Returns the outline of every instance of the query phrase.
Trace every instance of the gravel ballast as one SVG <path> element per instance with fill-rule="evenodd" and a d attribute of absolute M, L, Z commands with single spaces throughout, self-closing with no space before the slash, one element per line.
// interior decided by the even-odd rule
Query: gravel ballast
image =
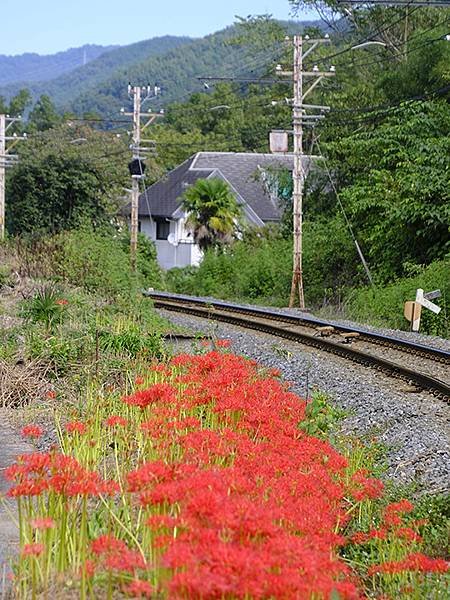
<path fill-rule="evenodd" d="M 421 344 L 450 352 L 450 339 L 413 332 L 373 326 L 343 319 L 330 319 L 326 317 L 317 317 L 311 313 L 307 312 L 303 312 L 297 308 L 282 308 L 270 306 L 265 306 L 242 303 L 237 304 L 233 302 L 219 300 L 212 297 L 198 297 L 194 296 L 171 294 L 166 295 L 183 298 L 190 298 L 194 300 L 201 300 L 207 302 L 224 302 L 238 306 L 243 306 L 249 308 L 266 309 L 279 314 L 292 315 L 299 317 L 316 318 L 325 322 L 331 325 L 347 327 L 378 334 L 385 335 L 415 343 Z"/>
<path fill-rule="evenodd" d="M 262 365 L 279 369 L 284 379 L 292 383 L 293 390 L 301 396 L 310 396 L 312 390 L 317 389 L 328 393 L 335 405 L 347 411 L 348 415 L 342 422 L 342 432 L 372 438 L 387 447 L 387 469 L 384 476 L 398 484 L 416 484 L 418 493 L 445 493 L 449 491 L 450 473 L 450 406 L 429 394 L 420 392 L 413 392 L 402 382 L 389 377 L 379 372 L 356 364 L 339 357 L 267 334 L 243 329 L 233 325 L 208 321 L 197 317 L 161 310 L 160 314 L 178 326 L 232 340 L 232 351 L 256 360 Z"/>

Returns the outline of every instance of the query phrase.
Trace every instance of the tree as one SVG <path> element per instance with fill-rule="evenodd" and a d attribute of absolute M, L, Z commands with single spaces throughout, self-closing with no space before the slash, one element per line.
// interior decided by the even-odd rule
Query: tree
<path fill-rule="evenodd" d="M 187 189 L 183 198 L 183 206 L 189 214 L 185 225 L 193 231 L 195 241 L 203 251 L 213 247 L 217 248 L 231 241 L 241 214 L 241 209 L 234 195 L 226 182 L 218 178 L 211 179 L 200 179 L 192 186 Z"/>
<path fill-rule="evenodd" d="M 19 93 L 10 100 L 9 111 L 8 111 L 11 116 L 16 117 L 23 114 L 24 111 L 30 106 L 32 101 L 30 92 L 26 89 L 21 89 Z"/>
<path fill-rule="evenodd" d="M 30 136 L 28 142 L 20 145 L 20 163 L 8 172 L 6 204 L 6 225 L 10 234 L 17 235 L 27 234 L 42 235 L 75 228 L 86 221 L 97 227 L 110 223 L 117 213 L 119 196 L 123 185 L 127 181 L 126 162 L 123 158 L 127 150 L 123 141 L 103 133 L 94 131 L 87 127 L 74 128 L 66 124 L 38 136 Z"/>
<path fill-rule="evenodd" d="M 61 118 L 56 111 L 55 107 L 48 95 L 42 95 L 34 107 L 30 114 L 29 119 L 30 130 L 44 131 L 52 128 L 56 126 L 61 122 Z"/>
<path fill-rule="evenodd" d="M 377 127 L 356 132 L 326 145 L 327 153 L 330 157 L 334 176 L 349 217 L 360 239 L 367 251 L 368 258 L 382 279 L 387 280 L 394 275 L 403 276 L 405 263 L 424 264 L 445 257 L 449 250 L 450 194 L 448 160 L 450 153 L 450 106 L 446 101 L 436 101 L 412 103 L 403 107 Z"/>

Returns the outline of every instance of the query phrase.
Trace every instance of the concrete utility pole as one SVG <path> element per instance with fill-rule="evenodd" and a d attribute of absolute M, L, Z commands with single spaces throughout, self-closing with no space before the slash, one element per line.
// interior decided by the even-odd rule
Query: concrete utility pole
<path fill-rule="evenodd" d="M 6 142 L 5 138 L 6 134 L 6 117 L 4 114 L 0 114 L 0 240 L 4 241 L 5 233 L 5 196 L 6 172 L 4 162 L 6 159 Z"/>
<path fill-rule="evenodd" d="M 6 168 L 16 165 L 18 160 L 18 155 L 9 154 L 11 150 L 18 141 L 26 139 L 26 134 L 19 136 L 15 135 L 11 136 L 6 135 L 8 130 L 15 122 L 20 121 L 20 117 L 14 118 L 4 114 L 0 114 L 0 241 L 5 240 L 5 209 L 6 175 Z M 7 147 L 7 142 L 12 140 L 12 144 Z"/>
<path fill-rule="evenodd" d="M 293 274 L 289 306 L 293 308 L 298 293 L 300 309 L 305 309 L 302 265 L 303 255 L 303 193 L 305 177 L 303 158 L 303 125 L 313 125 L 317 120 L 324 118 L 324 115 L 318 114 L 306 115 L 306 109 L 314 109 L 322 111 L 329 110 L 329 107 L 305 104 L 304 100 L 324 78 L 335 75 L 335 68 L 331 67 L 329 71 L 320 71 L 316 65 L 311 71 L 305 71 L 303 61 L 319 44 L 331 42 L 328 36 L 322 39 L 311 39 L 307 36 L 294 36 L 293 45 L 294 49 L 293 66 L 293 71 L 284 71 L 280 65 L 276 66 L 279 75 L 292 77 L 294 85 L 293 114 L 294 157 L 293 178 Z M 304 44 L 308 44 L 308 49 L 304 50 Z M 304 84 L 312 79 L 308 86 Z"/>
<path fill-rule="evenodd" d="M 122 109 L 122 114 L 133 117 L 133 126 L 132 143 L 130 147 L 132 151 L 132 160 L 129 165 L 130 174 L 132 178 L 131 207 L 130 246 L 130 261 L 132 271 L 136 271 L 137 261 L 137 249 L 139 209 L 139 181 L 144 178 L 145 164 L 144 162 L 145 158 L 144 153 L 154 149 L 141 147 L 141 141 L 153 143 L 153 140 L 142 140 L 142 133 L 161 113 L 143 113 L 141 110 L 143 102 L 159 95 L 160 89 L 156 84 L 152 90 L 151 86 L 132 86 L 129 83 L 128 90 L 129 96 L 133 96 L 133 113 L 127 113 Z M 149 120 L 141 127 L 141 118 L 145 117 Z M 142 99 L 144 91 L 146 94 L 146 98 Z"/>
<path fill-rule="evenodd" d="M 302 114 L 303 88 L 303 41 L 301 36 L 295 36 L 294 41 L 294 91 L 293 114 L 294 159 L 293 178 L 293 237 L 294 241 L 293 258 L 293 274 L 289 306 L 293 308 L 295 301 L 296 293 L 298 289 L 299 303 L 301 309 L 305 309 L 302 267 L 303 239 L 303 190 L 305 178 L 303 168 L 303 137 Z"/>

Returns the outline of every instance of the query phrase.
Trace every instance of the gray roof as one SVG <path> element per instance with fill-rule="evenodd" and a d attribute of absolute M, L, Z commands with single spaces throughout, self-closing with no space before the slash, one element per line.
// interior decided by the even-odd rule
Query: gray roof
<path fill-rule="evenodd" d="M 139 216 L 171 217 L 180 205 L 182 196 L 186 188 L 195 183 L 199 179 L 213 176 L 225 179 L 235 193 L 239 202 L 248 205 L 262 221 L 278 221 L 281 216 L 281 210 L 277 200 L 270 195 L 258 173 L 269 168 L 287 168 L 292 171 L 293 161 L 292 155 L 275 155 L 251 153 L 237 153 L 199 152 L 171 171 L 159 181 L 149 187 L 139 198 Z"/>

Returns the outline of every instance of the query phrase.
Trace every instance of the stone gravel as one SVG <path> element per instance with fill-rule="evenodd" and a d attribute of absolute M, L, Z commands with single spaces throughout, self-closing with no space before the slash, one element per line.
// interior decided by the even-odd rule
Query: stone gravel
<path fill-rule="evenodd" d="M 450 492 L 450 406 L 426 393 L 413 392 L 406 384 L 375 371 L 321 351 L 263 333 L 243 329 L 236 326 L 166 311 L 158 310 L 162 315 L 178 326 L 232 340 L 232 351 L 257 360 L 261 365 L 280 369 L 284 379 L 292 383 L 294 391 L 305 398 L 315 389 L 327 392 L 335 405 L 345 410 L 348 415 L 341 424 L 343 433 L 355 434 L 376 440 L 387 448 L 385 477 L 398 484 L 415 484 L 417 494 Z"/>

